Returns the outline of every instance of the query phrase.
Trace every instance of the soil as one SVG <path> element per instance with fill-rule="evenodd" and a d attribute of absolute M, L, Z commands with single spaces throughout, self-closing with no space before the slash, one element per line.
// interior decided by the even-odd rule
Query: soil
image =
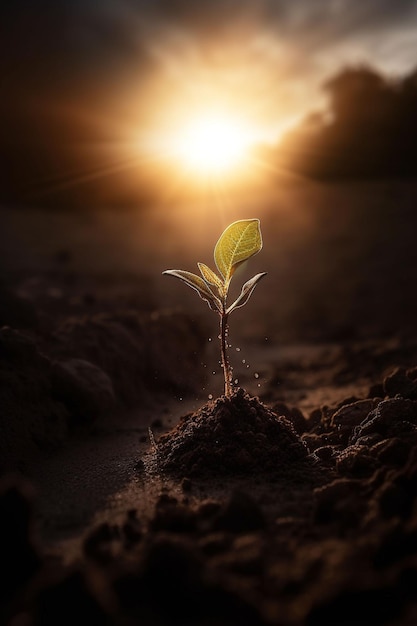
<path fill-rule="evenodd" d="M 296 434 L 292 422 L 284 417 L 276 415 L 256 398 L 250 397 L 241 387 L 229 398 L 224 396 L 204 406 L 196 413 L 183 417 L 177 427 L 158 440 L 155 451 L 157 470 L 181 476 L 202 477 L 209 476 L 248 475 L 265 472 L 279 473 L 281 471 L 288 473 L 289 466 L 296 473 L 299 465 L 304 462 L 307 456 L 307 449 Z"/>
<path fill-rule="evenodd" d="M 373 332 L 352 332 L 366 302 L 369 322 L 376 292 L 360 292 L 337 327 L 325 318 L 310 334 L 318 308 L 310 318 L 299 302 L 301 312 L 292 325 L 285 313 L 288 342 L 269 332 L 278 313 L 251 316 L 233 337 L 234 392 L 225 398 L 218 369 L 211 311 L 199 313 L 204 304 L 196 298 L 196 308 L 172 306 L 169 296 L 160 297 L 151 279 L 153 267 L 141 265 L 141 275 L 128 273 L 118 265 L 100 274 L 71 260 L 74 252 L 61 250 L 35 269 L 9 260 L 1 288 L 0 327 L 0 552 L 1 556 L 0 623 L 9 626 L 103 625 L 196 626 L 415 626 L 417 620 L 417 335 L 403 310 L 393 317 L 392 301 L 379 317 L 376 305 Z M 320 294 L 323 307 L 335 307 L 333 295 Z M 407 304 L 414 312 L 414 283 L 406 281 L 411 294 Z M 395 296 L 397 269 L 386 280 Z M 403 264 L 406 237 L 396 246 Z M 330 258 L 341 241 L 335 236 L 335 248 L 328 248 Z"/>

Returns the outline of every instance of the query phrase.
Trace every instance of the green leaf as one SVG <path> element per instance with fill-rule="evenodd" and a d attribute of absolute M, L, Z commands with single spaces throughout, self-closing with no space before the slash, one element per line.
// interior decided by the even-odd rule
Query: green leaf
<path fill-rule="evenodd" d="M 223 295 L 224 285 L 223 281 L 218 277 L 216 273 L 211 270 L 211 268 L 204 264 L 199 262 L 198 266 L 202 276 L 205 282 L 212 286 L 216 287 L 221 297 Z"/>
<path fill-rule="evenodd" d="M 232 311 L 245 305 L 249 299 L 258 283 L 266 274 L 266 272 L 264 272 L 256 275 L 245 283 L 242 288 L 241 292 L 239 296 L 232 305 L 230 305 L 226 311 L 227 315 L 231 313 Z"/>
<path fill-rule="evenodd" d="M 222 306 L 221 301 L 213 294 L 205 282 L 202 278 L 190 272 L 181 270 L 165 270 L 162 274 L 171 275 L 178 278 L 192 288 L 196 290 L 202 299 L 206 301 L 211 309 L 217 311 L 222 311 Z"/>
<path fill-rule="evenodd" d="M 227 227 L 220 237 L 215 247 L 214 253 L 214 257 L 216 265 L 225 282 L 225 291 L 227 291 L 230 281 L 238 265 L 251 257 L 262 249 L 262 239 L 259 218 L 245 220 L 238 220 Z"/>

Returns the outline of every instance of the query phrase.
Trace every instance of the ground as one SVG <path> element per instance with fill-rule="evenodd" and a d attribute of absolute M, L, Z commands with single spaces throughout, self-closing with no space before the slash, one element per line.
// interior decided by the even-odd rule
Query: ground
<path fill-rule="evenodd" d="M 241 203 L 217 222 L 202 210 L 198 220 L 185 210 L 176 212 L 68 214 L 19 209 L 2 209 L 2 274 L 0 320 L 1 480 L 2 622 L 11 626 L 73 624 L 78 620 L 95 624 L 333 626 L 369 625 L 410 626 L 417 622 L 417 353 L 415 274 L 417 264 L 413 207 L 416 190 L 410 183 L 383 184 L 283 190 L 260 205 Z M 216 315 L 187 287 L 160 274 L 165 268 L 194 269 L 197 260 L 210 264 L 213 246 L 224 225 L 240 217 L 260 217 L 265 247 L 235 280 L 267 270 L 268 274 L 245 308 L 230 317 L 230 355 L 234 371 L 234 395 L 225 399 L 219 363 Z M 190 238 L 186 226 L 193 223 L 196 237 Z"/>

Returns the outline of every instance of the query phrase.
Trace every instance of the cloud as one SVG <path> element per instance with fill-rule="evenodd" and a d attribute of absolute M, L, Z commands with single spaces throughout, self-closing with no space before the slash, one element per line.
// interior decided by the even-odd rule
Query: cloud
<path fill-rule="evenodd" d="M 389 80 L 371 68 L 362 67 L 346 69 L 333 76 L 325 85 L 330 101 L 330 117 L 312 116 L 285 138 L 276 151 L 271 153 L 273 163 L 305 175 L 325 179 L 381 179 L 405 177 L 413 178 L 417 177 L 417 125 L 415 113 L 417 109 L 417 68 L 403 79 Z"/>
<path fill-rule="evenodd" d="M 381 32 L 385 35 L 409 24 L 417 15 L 417 2 L 413 0 L 364 0 L 354 3 L 348 0 L 306 0 L 302 1 L 286 0 L 260 0 L 256 2 L 249 0 L 204 0 L 197 3 L 190 0 L 156 0 L 148 14 L 149 20 L 157 20 L 168 28 L 174 28 L 191 34 L 204 44 L 206 39 L 214 45 L 225 37 L 233 38 L 236 34 L 243 33 L 248 36 L 258 37 L 259 32 L 266 33 L 289 46 L 311 51 L 320 50 L 334 44 L 339 44 L 347 39 L 351 41 Z M 132 1 L 131 6 L 141 7 L 142 3 Z"/>
<path fill-rule="evenodd" d="M 192 107 L 199 98 L 208 102 L 216 90 L 231 104 L 262 120 L 267 133 L 279 132 L 282 127 L 299 119 L 322 98 L 320 88 L 322 81 L 339 67 L 351 63 L 368 62 L 381 69 L 403 74 L 415 64 L 415 20 L 417 16 L 417 0 L 268 0 L 98 0 L 14 0 L 0 5 L 0 71 L 4 96 L 0 103 L 2 149 L 7 152 L 11 180 L 15 179 L 18 188 L 25 178 L 54 178 L 59 163 L 61 170 L 78 167 L 78 157 L 71 154 L 72 144 L 83 145 L 95 136 L 104 144 L 116 127 L 135 123 L 145 129 L 159 120 L 157 109 L 169 99 Z"/>
<path fill-rule="evenodd" d="M 305 77 L 309 72 L 314 80 L 325 72 L 333 71 L 336 64 L 363 56 L 364 60 L 378 61 L 371 56 L 382 55 L 394 68 L 397 55 L 399 68 L 408 63 L 406 70 L 414 63 L 410 24 L 417 18 L 417 0 L 363 0 L 356 2 L 345 0 L 257 0 L 154 0 L 150 3 L 142 0 L 16 0 L 0 5 L 0 68 L 10 90 L 26 82 L 30 90 L 37 86 L 50 90 L 83 89 L 86 83 L 118 84 L 125 77 L 137 75 L 138 79 L 164 69 L 167 56 L 186 63 L 194 59 L 210 63 L 213 67 L 242 66 L 251 61 L 278 73 L 283 71 L 285 79 L 297 81 L 296 71 Z M 400 44 L 404 34 L 409 44 Z"/>

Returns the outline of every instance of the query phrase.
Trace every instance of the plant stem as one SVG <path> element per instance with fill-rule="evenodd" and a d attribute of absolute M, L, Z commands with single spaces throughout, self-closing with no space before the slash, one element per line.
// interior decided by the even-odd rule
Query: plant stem
<path fill-rule="evenodd" d="M 221 352 L 221 362 L 223 370 L 224 375 L 225 387 L 225 396 L 229 398 L 232 394 L 232 375 L 230 365 L 227 354 L 227 343 L 228 315 L 223 311 L 220 315 L 220 330 Z"/>

